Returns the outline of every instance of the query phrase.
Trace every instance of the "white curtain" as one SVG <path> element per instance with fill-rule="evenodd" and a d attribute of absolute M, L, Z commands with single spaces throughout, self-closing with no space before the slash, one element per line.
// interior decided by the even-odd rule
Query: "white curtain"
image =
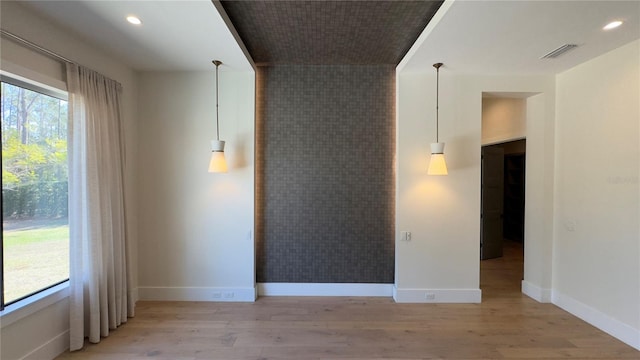
<path fill-rule="evenodd" d="M 130 270 L 126 232 L 123 178 L 124 160 L 124 139 L 121 106 L 122 87 L 119 83 L 91 70 L 75 64 L 67 64 L 67 81 L 69 93 L 69 115 L 70 119 L 69 142 L 70 165 L 69 176 L 70 269 L 70 350 L 82 349 L 86 336 L 92 344 L 99 342 L 102 337 L 108 336 L 110 329 L 114 329 L 127 321 L 128 316 L 133 316 L 134 305 L 130 289 Z"/>

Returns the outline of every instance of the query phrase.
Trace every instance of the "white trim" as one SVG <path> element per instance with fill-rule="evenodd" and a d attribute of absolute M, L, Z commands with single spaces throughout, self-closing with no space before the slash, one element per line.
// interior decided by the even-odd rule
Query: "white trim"
<path fill-rule="evenodd" d="M 362 296 L 381 297 L 391 297 L 393 292 L 393 284 L 365 283 L 257 283 L 259 296 L 353 296 L 358 297 Z"/>
<path fill-rule="evenodd" d="M 487 146 L 495 145 L 499 144 L 503 144 L 508 142 L 512 142 L 522 140 L 526 140 L 526 136 L 516 136 L 518 137 L 510 138 L 497 138 L 499 137 L 492 138 L 482 143 L 481 144 L 482 147 Z"/>
<path fill-rule="evenodd" d="M 0 70 L 0 74 L 38 86 L 59 94 L 59 96 L 67 98 L 68 97 L 67 86 L 66 82 L 46 75 L 24 67 L 9 61 L 2 59 L 2 67 Z"/>
<path fill-rule="evenodd" d="M 53 359 L 64 352 L 69 348 L 69 330 L 66 330 L 51 339 L 28 354 L 21 358 L 21 360 L 30 360 Z"/>
<path fill-rule="evenodd" d="M 256 288 L 237 288 L 215 287 L 138 287 L 139 300 L 162 301 L 204 301 L 227 302 L 253 302 L 256 298 Z"/>
<path fill-rule="evenodd" d="M 552 296 L 552 303 L 557 306 L 614 337 L 627 344 L 639 350 L 640 350 L 640 330 L 618 320 L 594 308 L 582 303 L 571 297 L 554 290 Z"/>
<path fill-rule="evenodd" d="M 480 303 L 482 299 L 482 293 L 480 289 L 401 289 L 394 287 L 393 298 L 398 303 Z"/>
<path fill-rule="evenodd" d="M 523 280 L 521 284 L 521 289 L 522 293 L 535 300 L 541 303 L 550 303 L 552 298 L 552 293 L 551 289 L 546 288 L 542 288 L 530 282 Z"/>
<path fill-rule="evenodd" d="M 69 297 L 69 282 L 67 281 L 63 283 L 28 297 L 5 307 L 0 313 L 0 328 L 3 328 L 39 311 Z"/>

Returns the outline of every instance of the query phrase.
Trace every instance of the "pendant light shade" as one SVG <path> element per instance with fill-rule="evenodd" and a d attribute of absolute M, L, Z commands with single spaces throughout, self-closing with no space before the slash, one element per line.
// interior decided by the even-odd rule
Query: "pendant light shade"
<path fill-rule="evenodd" d="M 213 173 L 226 173 L 228 169 L 227 168 L 224 151 L 225 141 L 221 141 L 219 138 L 219 129 L 218 106 L 218 67 L 223 63 L 217 59 L 212 61 L 216 68 L 216 139 L 211 141 L 211 156 L 209 164 L 208 172 Z"/>
<path fill-rule="evenodd" d="M 431 149 L 431 157 L 428 168 L 427 173 L 429 175 L 448 175 L 447 167 L 444 155 L 444 150 L 445 142 L 439 142 L 439 113 L 439 68 L 444 64 L 440 63 L 433 64 L 437 71 L 436 104 L 436 143 L 431 143 L 430 147 Z"/>
<path fill-rule="evenodd" d="M 444 143 L 431 143 L 431 157 L 427 173 L 430 175 L 447 175 L 448 173 L 446 162 L 444 156 Z"/>
<path fill-rule="evenodd" d="M 212 152 L 208 171 L 211 173 L 227 173 L 227 166 L 224 154 L 224 149 L 225 141 L 213 140 L 211 142 Z"/>

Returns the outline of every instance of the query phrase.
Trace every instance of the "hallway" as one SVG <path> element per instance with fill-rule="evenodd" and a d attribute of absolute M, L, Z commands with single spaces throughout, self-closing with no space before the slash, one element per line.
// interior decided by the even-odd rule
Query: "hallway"
<path fill-rule="evenodd" d="M 524 296 L 521 292 L 521 285 L 523 277 L 523 267 L 524 259 L 523 244 L 513 241 L 505 239 L 503 247 L 503 257 L 486 260 L 481 260 L 480 271 L 480 285 L 483 301 L 496 298 L 519 298 Z"/>

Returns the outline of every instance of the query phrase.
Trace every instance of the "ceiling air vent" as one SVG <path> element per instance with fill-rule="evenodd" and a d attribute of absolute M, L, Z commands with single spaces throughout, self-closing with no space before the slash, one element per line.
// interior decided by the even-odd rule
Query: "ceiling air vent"
<path fill-rule="evenodd" d="M 573 44 L 565 44 L 561 46 L 541 57 L 541 59 L 552 59 L 556 58 L 573 49 L 577 47 L 579 45 Z"/>

